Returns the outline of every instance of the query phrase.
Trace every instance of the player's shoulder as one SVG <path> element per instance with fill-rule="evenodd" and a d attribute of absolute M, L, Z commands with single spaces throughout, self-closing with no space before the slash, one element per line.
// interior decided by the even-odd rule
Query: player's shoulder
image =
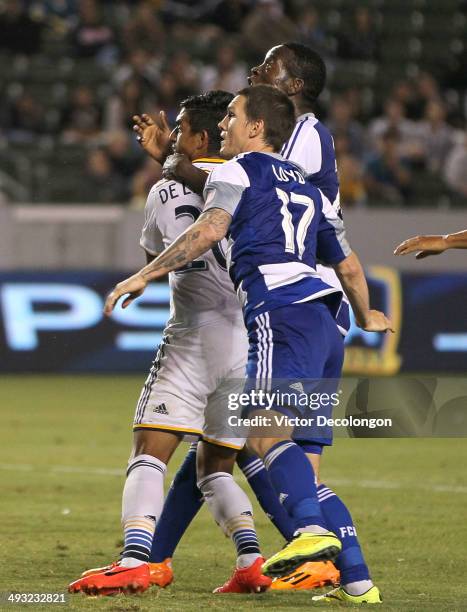
<path fill-rule="evenodd" d="M 208 183 L 219 182 L 224 182 L 236 184 L 245 187 L 250 187 L 250 180 L 248 170 L 248 166 L 243 163 L 246 154 L 240 154 L 222 164 L 220 164 L 213 168 L 208 179 Z"/>
<path fill-rule="evenodd" d="M 280 153 L 268 152 L 252 152 L 245 155 L 239 162 L 244 165 L 247 172 L 250 178 L 251 184 L 262 187 L 265 184 L 269 185 L 271 181 L 288 182 L 293 181 L 304 184 L 306 179 L 306 173 L 302 166 L 298 163 L 289 159 L 284 158 Z"/>
<path fill-rule="evenodd" d="M 154 209 L 157 203 L 158 199 L 158 193 L 159 183 L 167 182 L 161 180 L 152 185 L 148 193 L 145 206 L 146 214 L 150 209 Z"/>
<path fill-rule="evenodd" d="M 298 117 L 293 131 L 290 137 L 284 144 L 280 152 L 286 159 L 293 159 L 303 162 L 304 156 L 314 155 L 319 152 L 321 146 L 320 135 L 316 127 L 318 120 L 311 112 Z"/>
<path fill-rule="evenodd" d="M 322 146 L 328 146 L 333 143 L 333 138 L 331 133 L 328 127 L 321 121 L 315 117 L 313 122 L 309 122 L 308 128 L 308 133 L 312 135 L 319 140 Z"/>
<path fill-rule="evenodd" d="M 295 128 L 289 140 L 286 142 L 281 150 L 281 154 L 286 158 L 296 161 L 305 169 L 308 174 L 316 174 L 322 169 L 323 165 L 335 164 L 335 156 L 332 136 L 328 128 L 317 118 L 312 113 L 308 113 L 298 118 Z"/>
<path fill-rule="evenodd" d="M 331 133 L 329 129 L 325 124 L 318 120 L 313 127 L 315 131 L 318 135 L 321 142 L 323 146 L 325 145 L 329 145 L 333 143 L 333 138 Z"/>
<path fill-rule="evenodd" d="M 332 140 L 332 136 L 328 127 L 312 113 L 308 113 L 298 118 L 293 134 L 289 142 L 295 138 L 297 140 L 309 140 L 322 141 L 326 142 Z"/>
<path fill-rule="evenodd" d="M 148 198 L 156 198 L 161 191 L 168 188 L 168 185 L 173 182 L 175 182 L 170 179 L 166 179 L 162 178 L 154 184 L 151 188 L 148 195 Z"/>
<path fill-rule="evenodd" d="M 216 168 L 226 163 L 226 159 L 211 157 L 204 158 L 197 158 L 192 162 L 194 166 L 204 171 L 209 174 Z"/>

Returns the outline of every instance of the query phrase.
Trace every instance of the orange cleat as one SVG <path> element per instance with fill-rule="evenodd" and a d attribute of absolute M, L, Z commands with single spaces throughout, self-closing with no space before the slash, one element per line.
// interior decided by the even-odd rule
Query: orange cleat
<path fill-rule="evenodd" d="M 155 563 L 149 563 L 150 579 L 150 585 L 155 585 L 164 588 L 173 582 L 172 558 L 166 558 L 163 562 Z M 105 572 L 120 566 L 120 560 L 106 566 L 95 568 L 84 571 L 81 575 L 82 578 Z"/>
<path fill-rule="evenodd" d="M 150 581 L 150 585 L 156 585 L 162 588 L 167 586 L 172 583 L 174 577 L 173 575 L 172 562 L 172 558 L 166 558 L 163 562 L 155 563 L 149 563 Z"/>
<path fill-rule="evenodd" d="M 150 574 L 148 564 L 143 564 L 133 568 L 128 568 L 118 565 L 113 566 L 108 570 L 100 573 L 92 574 L 71 583 L 67 589 L 72 593 L 83 592 L 89 595 L 113 595 L 119 593 L 131 594 L 145 591 L 150 585 Z"/>
<path fill-rule="evenodd" d="M 82 578 L 93 575 L 108 571 L 120 565 L 120 561 L 118 561 L 110 564 L 106 566 L 104 566 L 97 568 L 93 568 L 82 572 L 81 577 Z"/>
<path fill-rule="evenodd" d="M 340 574 L 332 562 L 306 562 L 290 574 L 281 578 L 274 579 L 271 586 L 271 590 L 302 590 L 320 588 L 328 585 L 339 586 Z"/>
<path fill-rule="evenodd" d="M 215 589 L 212 593 L 260 593 L 265 591 L 270 587 L 272 580 L 268 577 L 262 574 L 261 569 L 264 559 L 260 556 L 253 564 L 245 568 L 237 568 L 230 579 L 223 585 Z"/>

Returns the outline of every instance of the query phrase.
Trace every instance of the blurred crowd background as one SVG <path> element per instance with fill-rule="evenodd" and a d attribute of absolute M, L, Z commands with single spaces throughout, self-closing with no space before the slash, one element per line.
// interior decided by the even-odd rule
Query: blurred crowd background
<path fill-rule="evenodd" d="M 316 109 L 316 115 L 328 125 L 334 135 L 341 186 L 341 199 L 344 207 L 410 206 L 467 207 L 467 0 L 191 0 L 101 0 L 0 0 L 0 203 L 122 203 L 141 208 L 155 177 L 154 164 L 141 153 L 131 130 L 133 114 L 164 109 L 173 121 L 182 98 L 216 87 L 234 92 L 245 85 L 249 68 L 261 62 L 265 52 L 276 43 L 297 40 L 321 52 L 328 66 L 328 83 Z"/>

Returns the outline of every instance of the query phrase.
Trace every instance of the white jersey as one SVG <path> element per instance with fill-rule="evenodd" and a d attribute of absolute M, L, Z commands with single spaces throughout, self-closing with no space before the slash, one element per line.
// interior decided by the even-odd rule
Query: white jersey
<path fill-rule="evenodd" d="M 281 154 L 286 158 L 298 164 L 304 169 L 308 179 L 321 190 L 335 208 L 340 212 L 339 189 L 336 162 L 333 139 L 328 129 L 317 119 L 313 113 L 307 113 L 298 117 L 295 128 L 290 138 L 281 149 Z M 343 292 L 341 284 L 333 268 L 319 264 L 316 268 L 323 281 L 329 285 Z M 348 331 L 346 323 L 340 321 L 338 316 L 337 321 L 339 329 L 345 335 Z M 344 303 L 349 304 L 345 294 L 343 294 Z"/>
<path fill-rule="evenodd" d="M 226 242 L 222 241 L 218 246 L 183 268 L 169 274 L 169 281 L 171 292 L 171 301 L 170 318 L 166 328 L 171 330 L 192 328 L 219 318 L 229 318 L 239 314 L 240 306 L 227 270 L 225 258 Z M 181 183 L 171 180 L 161 180 L 150 189 L 145 208 L 145 221 L 140 241 L 140 245 L 150 254 L 157 255 L 170 245 L 187 228 L 194 223 L 203 211 L 204 203 L 202 197 L 194 193 Z M 208 172 L 225 160 L 217 159 L 195 160 L 194 165 Z"/>

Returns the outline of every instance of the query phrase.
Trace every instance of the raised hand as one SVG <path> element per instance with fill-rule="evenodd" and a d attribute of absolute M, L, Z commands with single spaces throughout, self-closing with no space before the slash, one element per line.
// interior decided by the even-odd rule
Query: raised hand
<path fill-rule="evenodd" d="M 134 125 L 133 130 L 137 135 L 137 140 L 145 151 L 154 159 L 160 163 L 163 164 L 170 151 L 171 140 L 170 139 L 171 129 L 167 121 L 166 115 L 164 111 L 160 111 L 160 113 L 154 118 L 146 114 L 138 115 L 133 116 Z"/>
<path fill-rule="evenodd" d="M 418 236 L 410 238 L 398 245 L 394 251 L 394 255 L 406 255 L 418 251 L 416 255 L 416 259 L 422 259 L 432 255 L 437 255 L 449 248 L 445 236 L 441 235 L 427 235 L 423 236 Z"/>

